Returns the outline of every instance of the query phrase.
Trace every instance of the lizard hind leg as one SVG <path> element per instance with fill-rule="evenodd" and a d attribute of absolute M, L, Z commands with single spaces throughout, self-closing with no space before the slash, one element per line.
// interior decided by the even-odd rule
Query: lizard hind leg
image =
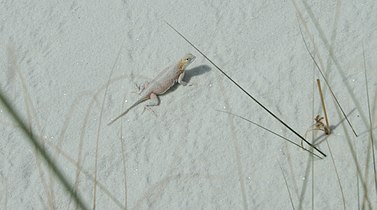
<path fill-rule="evenodd" d="M 155 93 L 151 93 L 150 96 L 150 98 L 149 103 L 145 106 L 158 106 L 160 102 L 159 98 Z"/>
<path fill-rule="evenodd" d="M 147 109 L 151 111 L 157 116 L 155 112 L 150 108 L 153 106 L 158 106 L 160 102 L 159 98 L 155 93 L 151 93 L 150 96 L 150 98 L 149 103 L 144 106 L 143 114 L 146 109 Z"/>

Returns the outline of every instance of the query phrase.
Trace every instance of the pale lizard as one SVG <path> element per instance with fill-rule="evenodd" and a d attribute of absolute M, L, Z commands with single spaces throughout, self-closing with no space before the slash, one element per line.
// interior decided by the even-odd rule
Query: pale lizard
<path fill-rule="evenodd" d="M 139 104 L 151 98 L 151 102 L 146 106 L 155 106 L 159 105 L 159 100 L 158 95 L 162 95 L 168 90 L 177 82 L 183 85 L 188 84 L 182 80 L 184 76 L 186 67 L 194 61 L 196 57 L 190 53 L 188 53 L 175 65 L 170 66 L 161 71 L 151 82 L 146 85 L 140 94 L 142 95 L 138 100 L 121 114 L 114 119 L 109 122 L 108 125 L 112 124 L 114 122 L 129 112 L 133 108 Z"/>

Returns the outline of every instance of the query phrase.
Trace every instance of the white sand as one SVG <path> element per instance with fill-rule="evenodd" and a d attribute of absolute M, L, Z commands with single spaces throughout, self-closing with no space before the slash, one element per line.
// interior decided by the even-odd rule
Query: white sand
<path fill-rule="evenodd" d="M 252 101 L 163 22 L 168 21 L 184 34 L 218 65 L 243 87 L 303 136 L 313 122 L 313 117 L 322 112 L 315 80 L 321 78 L 305 48 L 299 30 L 296 10 L 292 1 L 257 1 L 241 0 L 221 3 L 217 1 L 79 1 L 59 3 L 48 1 L 1 1 L 0 6 L 0 84 L 15 106 L 32 126 L 34 134 L 43 137 L 47 149 L 90 207 L 95 203 L 97 209 L 273 209 L 292 209 L 289 192 L 295 209 L 349 209 L 356 209 L 363 206 L 377 208 L 377 199 L 368 134 L 369 122 L 365 87 L 362 43 L 364 43 L 370 94 L 371 106 L 376 108 L 377 63 L 376 2 L 372 0 L 362 4 L 351 1 L 324 1 L 308 4 L 331 47 L 340 68 L 336 67 L 325 44 L 302 2 L 297 0 L 298 11 L 302 14 L 306 27 L 301 23 L 305 37 L 313 51 L 312 36 L 331 86 L 359 136 L 355 138 L 348 125 L 339 114 L 328 89 L 322 81 L 330 124 L 337 126 L 331 135 L 317 146 L 329 157 L 319 160 L 297 147 L 247 122 L 215 110 L 227 110 L 245 117 L 271 129 L 300 144 L 300 140 Z M 0 106 L 0 209 L 75 209 L 74 203 L 11 120 L 4 109 Z M 120 113 L 137 99 L 135 84 L 150 80 L 163 68 L 176 61 L 188 51 L 198 56 L 187 72 L 186 78 L 192 86 L 178 86 L 162 97 L 161 105 L 143 113 L 143 104 L 137 107 L 112 126 L 105 126 L 108 121 Z M 120 48 L 121 52 L 105 97 L 105 87 Z M 94 198 L 94 182 L 96 157 L 98 161 L 96 194 Z M 357 168 L 350 148 L 354 150 L 361 173 L 358 180 Z M 350 135 L 351 148 L 347 141 L 346 135 Z M 314 132 L 316 138 L 324 132 Z M 286 184 L 282 172 L 287 176 Z"/>

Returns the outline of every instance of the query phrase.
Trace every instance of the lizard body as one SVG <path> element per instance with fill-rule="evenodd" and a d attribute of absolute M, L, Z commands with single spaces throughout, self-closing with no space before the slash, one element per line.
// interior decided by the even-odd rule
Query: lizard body
<path fill-rule="evenodd" d="M 118 116 L 109 122 L 108 125 L 112 124 L 114 122 L 129 112 L 133 108 L 146 100 L 151 99 L 151 103 L 146 106 L 155 106 L 159 104 L 158 95 L 162 95 L 168 90 L 177 82 L 180 84 L 184 85 L 188 84 L 182 80 L 184 76 L 186 67 L 194 61 L 196 57 L 190 53 L 187 53 L 176 65 L 170 66 L 161 71 L 143 90 L 139 99 L 132 105 L 122 113 Z"/>

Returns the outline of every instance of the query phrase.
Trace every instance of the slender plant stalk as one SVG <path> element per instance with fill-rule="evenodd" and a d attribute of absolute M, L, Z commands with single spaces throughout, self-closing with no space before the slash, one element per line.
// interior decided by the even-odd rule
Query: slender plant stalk
<path fill-rule="evenodd" d="M 324 127 L 325 134 L 328 135 L 331 133 L 330 125 L 328 119 L 326 108 L 324 101 L 321 85 L 320 81 L 321 80 L 317 79 L 317 84 L 321 100 L 321 102 L 324 113 L 326 124 Z"/>

